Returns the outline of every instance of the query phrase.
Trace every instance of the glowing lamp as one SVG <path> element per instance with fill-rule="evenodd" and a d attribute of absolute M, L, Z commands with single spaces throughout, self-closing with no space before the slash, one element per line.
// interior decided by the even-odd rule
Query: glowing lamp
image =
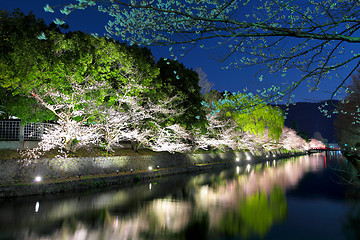
<path fill-rule="evenodd" d="M 236 158 L 236 161 L 239 162 L 241 160 L 238 158 Z"/>
<path fill-rule="evenodd" d="M 42 179 L 41 176 L 36 176 L 35 178 L 35 182 L 39 182 L 43 180 Z"/>
<path fill-rule="evenodd" d="M 150 167 L 149 165 L 148 170 L 151 171 L 152 169 L 151 165 Z"/>

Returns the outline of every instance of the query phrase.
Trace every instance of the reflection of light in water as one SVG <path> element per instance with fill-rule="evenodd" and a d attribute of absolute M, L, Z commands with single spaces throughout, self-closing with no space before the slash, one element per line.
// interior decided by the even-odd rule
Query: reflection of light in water
<path fill-rule="evenodd" d="M 35 207 L 35 212 L 37 213 L 39 210 L 39 202 L 36 202 Z"/>
<path fill-rule="evenodd" d="M 117 229 L 119 224 L 119 220 L 117 216 L 114 220 L 113 225 L 115 231 Z"/>
<path fill-rule="evenodd" d="M 327 168 L 327 167 L 326 154 L 324 159 L 325 163 L 325 168 Z"/>
<path fill-rule="evenodd" d="M 83 240 L 88 239 L 87 234 L 88 236 L 88 230 L 83 228 L 78 230 L 75 233 L 74 239 L 79 240 Z"/>
<path fill-rule="evenodd" d="M 276 164 L 276 161 L 274 159 L 273 161 L 273 165 L 275 168 Z"/>
<path fill-rule="evenodd" d="M 269 163 L 270 162 L 266 161 L 267 167 L 269 167 Z"/>
<path fill-rule="evenodd" d="M 171 231 L 174 232 L 179 231 L 184 228 L 187 224 L 189 220 L 191 211 L 191 207 L 188 202 L 182 201 L 175 201 L 171 199 L 158 199 L 154 200 L 150 206 L 149 213 L 142 217 L 145 218 L 149 215 L 155 217 L 156 226 L 161 227 L 161 230 Z"/>
<path fill-rule="evenodd" d="M 297 184 L 302 177 L 309 169 L 319 169 L 323 165 L 324 157 L 321 155 L 316 158 L 320 161 L 318 168 L 316 168 L 315 156 L 307 157 L 302 157 L 297 161 L 289 161 L 277 162 L 276 168 L 267 168 L 262 170 L 258 167 L 247 164 L 246 169 L 248 172 L 252 169 L 251 174 L 238 175 L 233 179 L 227 179 L 228 175 L 224 172 L 216 176 L 215 181 L 221 180 L 221 184 L 209 185 L 203 185 L 209 181 L 205 174 L 194 178 L 189 184 L 191 188 L 188 192 L 191 196 L 177 201 L 170 198 L 160 199 L 156 199 L 150 202 L 133 214 L 125 216 L 108 216 L 104 227 L 86 229 L 84 224 L 80 223 L 77 224 L 74 231 L 59 231 L 49 239 L 141 239 L 142 233 L 149 232 L 154 233 L 154 239 L 160 239 L 164 232 L 178 233 L 185 230 L 195 210 L 207 212 L 209 217 L 209 229 L 217 227 L 225 212 L 224 208 L 230 211 L 234 211 L 239 206 L 239 202 L 244 201 L 247 197 L 257 193 L 262 192 L 269 194 L 275 185 L 285 189 Z M 128 200 L 128 196 L 133 192 L 115 193 L 96 198 L 92 203 L 96 210 L 103 206 L 122 206 L 121 202 Z M 63 214 L 68 212 L 77 213 L 82 209 L 82 205 L 77 202 L 67 201 L 66 203 L 58 206 L 57 211 Z M 242 171 L 238 165 L 235 170 L 238 174 Z M 35 206 L 35 211 L 39 211 L 39 201 Z M 267 166 L 272 166 L 271 162 L 267 160 Z M 145 184 L 141 190 L 147 189 Z M 145 191 L 150 195 L 152 191 Z M 152 188 L 151 182 L 148 189 Z"/>

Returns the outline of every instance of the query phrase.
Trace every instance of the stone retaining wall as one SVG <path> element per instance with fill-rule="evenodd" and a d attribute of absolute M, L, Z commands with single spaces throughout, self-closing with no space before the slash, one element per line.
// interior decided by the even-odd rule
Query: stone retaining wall
<path fill-rule="evenodd" d="M 160 153 L 152 155 L 140 156 L 125 156 L 103 157 L 66 158 L 58 159 L 40 159 L 26 167 L 21 161 L 11 160 L 0 160 L 0 184 L 8 184 L 32 182 L 36 176 L 41 176 L 43 180 L 50 179 L 61 179 L 73 177 L 77 177 L 79 173 L 83 176 L 88 175 L 115 173 L 117 171 L 122 172 L 138 171 L 148 170 L 149 166 L 156 170 L 157 166 L 162 169 L 167 168 L 190 166 L 200 164 L 214 163 L 239 160 L 241 162 L 249 162 L 260 159 L 266 159 L 266 153 L 260 153 L 255 156 L 247 152 L 228 152 L 226 153 L 220 153 L 216 154 L 212 153 L 200 154 L 180 154 Z M 280 156 L 281 152 L 273 152 L 269 155 L 269 159 Z"/>
<path fill-rule="evenodd" d="M 38 145 L 39 141 L 0 141 L 0 149 L 20 150 L 31 149 L 36 148 Z"/>

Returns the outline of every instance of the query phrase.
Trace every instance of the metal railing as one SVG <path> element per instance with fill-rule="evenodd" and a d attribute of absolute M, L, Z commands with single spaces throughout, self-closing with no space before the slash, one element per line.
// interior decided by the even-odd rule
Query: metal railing
<path fill-rule="evenodd" d="M 22 125 L 20 120 L 0 120 L 0 141 L 19 141 L 23 140 L 28 141 L 37 141 L 41 140 L 42 137 L 46 128 L 50 127 L 53 124 L 45 123 L 29 123 L 25 125 Z"/>

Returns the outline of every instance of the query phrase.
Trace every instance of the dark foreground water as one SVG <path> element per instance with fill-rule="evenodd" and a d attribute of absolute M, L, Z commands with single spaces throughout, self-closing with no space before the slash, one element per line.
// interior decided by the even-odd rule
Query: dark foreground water
<path fill-rule="evenodd" d="M 43 196 L 0 201 L 0 239 L 76 239 L 80 240 L 115 239 L 261 239 L 360 239 L 360 219 L 359 188 L 347 183 L 354 179 L 351 167 L 338 153 L 333 152 L 276 161 L 272 161 L 256 165 L 250 165 L 194 176 L 179 176 L 157 179 L 150 182 L 144 182 L 125 187 L 121 186 L 96 192 Z"/>

